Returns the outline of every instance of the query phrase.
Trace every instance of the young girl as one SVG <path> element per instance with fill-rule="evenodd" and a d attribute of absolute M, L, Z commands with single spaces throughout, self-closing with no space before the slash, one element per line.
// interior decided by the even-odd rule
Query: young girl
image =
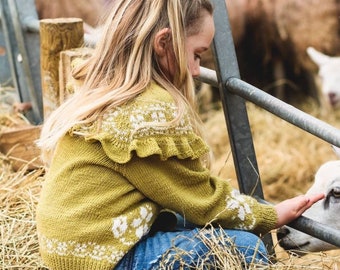
<path fill-rule="evenodd" d="M 37 211 L 37 224 L 41 254 L 44 261 L 50 269 L 159 269 L 161 265 L 166 264 L 173 269 L 197 266 L 200 261 L 205 261 L 206 267 L 212 268 L 214 258 L 198 233 L 199 228 L 209 223 L 214 225 L 213 233 L 206 233 L 206 237 L 216 234 L 232 240 L 245 261 L 267 262 L 266 249 L 258 236 L 289 222 L 299 216 L 316 201 L 322 198 L 321 194 L 309 198 L 302 196 L 285 201 L 275 206 L 262 205 L 252 198 L 235 192 L 227 181 L 211 175 L 206 165 L 208 160 L 208 148 L 203 139 L 199 120 L 194 110 L 195 105 L 193 77 L 199 75 L 200 57 L 209 47 L 214 35 L 213 8 L 209 0 L 116 0 L 103 28 L 103 36 L 97 45 L 91 58 L 78 69 L 75 75 L 83 80 L 83 84 L 70 99 L 58 108 L 45 123 L 40 141 L 45 160 L 49 166 Z"/>

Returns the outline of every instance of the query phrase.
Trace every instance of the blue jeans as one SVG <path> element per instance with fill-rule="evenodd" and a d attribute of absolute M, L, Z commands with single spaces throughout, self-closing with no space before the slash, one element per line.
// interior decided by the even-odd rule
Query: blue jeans
<path fill-rule="evenodd" d="M 183 224 L 180 220 L 174 231 L 165 232 L 159 231 L 146 237 L 136 244 L 134 248 L 127 253 L 116 267 L 115 269 L 122 270 L 135 270 L 178 269 L 193 269 L 197 268 L 204 269 L 223 269 L 222 261 L 217 256 L 213 256 L 216 251 L 216 246 L 219 246 L 220 251 L 228 249 L 228 254 L 239 257 L 240 266 L 247 267 L 247 264 L 254 263 L 268 264 L 268 256 L 267 251 L 263 243 L 259 237 L 247 231 L 231 230 L 210 227 L 205 229 L 198 228 L 192 224 Z"/>

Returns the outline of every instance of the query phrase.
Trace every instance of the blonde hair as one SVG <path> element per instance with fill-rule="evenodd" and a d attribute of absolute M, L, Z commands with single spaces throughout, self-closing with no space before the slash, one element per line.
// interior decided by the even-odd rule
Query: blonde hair
<path fill-rule="evenodd" d="M 203 11 L 213 12 L 210 0 L 115 0 L 111 11 L 107 14 L 105 22 L 102 28 L 102 37 L 98 42 L 91 57 L 75 71 L 74 76 L 83 81 L 82 85 L 70 99 L 65 102 L 51 114 L 44 124 L 38 144 L 41 148 L 43 161 L 48 161 L 59 139 L 67 133 L 74 125 L 91 123 L 101 118 L 106 111 L 129 101 L 145 90 L 151 81 L 155 81 L 169 91 L 178 105 L 178 113 L 177 122 L 181 117 L 186 107 L 191 108 L 194 119 L 194 126 L 199 134 L 200 126 L 197 114 L 193 110 L 195 106 L 195 97 L 193 80 L 188 69 L 185 50 L 185 37 L 195 34 L 199 29 Z M 172 82 L 165 77 L 158 65 L 156 56 L 153 50 L 153 41 L 157 32 L 164 28 L 171 29 L 172 44 L 175 56 L 176 73 Z"/>

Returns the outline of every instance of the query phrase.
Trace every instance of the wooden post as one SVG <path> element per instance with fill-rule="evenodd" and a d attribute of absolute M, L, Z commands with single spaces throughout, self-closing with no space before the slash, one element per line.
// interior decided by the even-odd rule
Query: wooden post
<path fill-rule="evenodd" d="M 72 69 L 76 66 L 81 62 L 89 57 L 92 53 L 92 49 L 87 47 L 78 48 L 69 50 L 62 51 L 60 54 L 59 77 L 59 93 L 60 103 L 63 103 L 68 97 L 74 93 L 74 88 L 77 83 L 76 79 L 72 77 Z"/>
<path fill-rule="evenodd" d="M 82 19 L 74 18 L 59 18 L 55 19 L 45 19 L 40 21 L 40 53 L 41 69 L 42 91 L 43 103 L 44 119 L 49 116 L 51 112 L 57 108 L 60 104 L 59 97 L 59 68 L 60 52 L 66 50 L 83 46 L 84 42 L 84 36 L 83 23 Z"/>

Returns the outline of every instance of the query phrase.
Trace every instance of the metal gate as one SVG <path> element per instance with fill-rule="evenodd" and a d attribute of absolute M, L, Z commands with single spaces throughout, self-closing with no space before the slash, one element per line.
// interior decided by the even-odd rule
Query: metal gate
<path fill-rule="evenodd" d="M 32 111 L 27 112 L 27 118 L 33 123 L 38 124 L 42 122 L 42 96 L 40 74 L 40 52 L 39 23 L 37 13 L 35 7 L 34 0 L 0 0 L 0 24 L 1 28 L 0 35 L 0 47 L 5 48 L 3 55 L 0 55 L 0 84 L 9 83 L 17 92 L 20 102 L 32 102 Z"/>
<path fill-rule="evenodd" d="M 201 81 L 219 87 L 226 122 L 229 136 L 231 149 L 235 165 L 236 174 L 238 179 L 239 188 L 241 192 L 255 197 L 260 201 L 265 203 L 264 196 L 253 143 L 245 102 L 247 100 L 261 107 L 279 117 L 304 130 L 328 142 L 333 145 L 340 147 L 340 131 L 332 126 L 307 114 L 284 102 L 245 82 L 240 79 L 239 71 L 228 14 L 225 2 L 225 0 L 212 0 L 215 6 L 214 17 L 216 31 L 213 43 L 213 50 L 215 57 L 216 72 L 205 68 L 201 68 Z M 302 216 L 288 225 L 296 229 L 339 247 L 340 247 L 340 231 L 329 227 Z M 272 241 L 270 235 L 266 235 L 264 240 L 270 253 L 274 253 Z"/>

